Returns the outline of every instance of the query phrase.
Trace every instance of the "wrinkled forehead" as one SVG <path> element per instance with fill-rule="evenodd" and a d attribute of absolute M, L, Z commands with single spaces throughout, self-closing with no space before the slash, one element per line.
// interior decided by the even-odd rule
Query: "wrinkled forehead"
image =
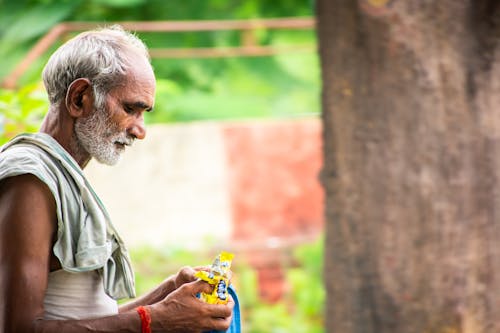
<path fill-rule="evenodd" d="M 152 108 L 154 104 L 156 82 L 153 70 L 148 61 L 136 61 L 127 70 L 124 79 L 109 92 L 110 95 L 123 101 L 126 100 L 132 103 L 139 103 Z"/>
<path fill-rule="evenodd" d="M 135 52 L 128 52 L 126 56 L 127 64 L 126 76 L 126 80 L 132 83 L 135 82 L 142 85 L 147 84 L 155 86 L 156 79 L 154 73 L 152 66 L 149 61 L 149 59 L 142 54 L 139 54 Z"/>

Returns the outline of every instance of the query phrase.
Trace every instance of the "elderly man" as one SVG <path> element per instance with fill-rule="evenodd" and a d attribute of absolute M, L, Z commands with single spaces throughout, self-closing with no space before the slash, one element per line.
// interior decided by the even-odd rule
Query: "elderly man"
<path fill-rule="evenodd" d="M 104 29 L 82 33 L 61 46 L 52 56 L 43 71 L 43 80 L 49 97 L 50 107 L 39 133 L 19 135 L 1 148 L 0 159 L 0 332 L 199 332 L 209 330 L 224 330 L 230 327 L 234 303 L 232 299 L 227 305 L 207 304 L 195 297 L 200 292 L 211 292 L 211 285 L 194 278 L 195 269 L 185 267 L 149 293 L 119 308 L 115 299 L 134 297 L 134 279 L 127 252 L 105 209 L 82 172 L 91 158 L 106 164 L 115 164 L 124 150 L 136 139 L 143 139 L 146 133 L 142 116 L 153 109 L 155 89 L 155 79 L 146 48 L 139 39 L 117 27 Z M 137 187 L 129 191 L 141 191 Z"/>

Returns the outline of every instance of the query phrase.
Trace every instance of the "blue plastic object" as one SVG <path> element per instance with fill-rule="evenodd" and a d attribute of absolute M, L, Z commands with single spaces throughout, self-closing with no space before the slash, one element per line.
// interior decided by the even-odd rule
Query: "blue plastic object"
<path fill-rule="evenodd" d="M 228 288 L 228 292 L 232 297 L 234 301 L 235 304 L 233 310 L 233 315 L 231 324 L 228 330 L 224 331 L 217 331 L 213 330 L 205 333 L 241 333 L 241 318 L 239 301 L 236 292 L 231 284 Z"/>

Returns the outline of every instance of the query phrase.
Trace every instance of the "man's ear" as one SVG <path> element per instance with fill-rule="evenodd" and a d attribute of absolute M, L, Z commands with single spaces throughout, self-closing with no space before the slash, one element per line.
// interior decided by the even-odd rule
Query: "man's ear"
<path fill-rule="evenodd" d="M 80 78 L 73 81 L 68 88 L 65 100 L 65 104 L 68 111 L 71 116 L 76 118 L 80 117 L 88 112 L 93 104 L 93 98 L 92 89 L 90 81 L 86 78 Z"/>

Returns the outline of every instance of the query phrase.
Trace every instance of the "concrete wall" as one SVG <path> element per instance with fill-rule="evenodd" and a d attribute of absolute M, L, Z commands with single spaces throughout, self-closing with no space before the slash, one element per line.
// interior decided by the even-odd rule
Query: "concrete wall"
<path fill-rule="evenodd" d="M 318 175 L 322 164 L 320 143 L 321 131 L 319 118 L 281 121 L 226 123 L 199 123 L 149 126 L 146 139 L 135 143 L 123 156 L 117 166 L 110 167 L 91 162 L 85 171 L 103 201 L 107 206 L 114 223 L 130 246 L 142 244 L 197 246 L 198 242 L 208 239 L 220 245 L 232 243 L 251 244 L 258 248 L 276 245 L 280 239 L 306 236 L 319 233 L 323 226 L 323 193 L 318 180 Z"/>
<path fill-rule="evenodd" d="M 85 171 L 88 177 L 108 209 L 115 225 L 129 245 L 148 244 L 159 246 L 166 244 L 181 244 L 195 246 L 196 242 L 210 236 L 222 241 L 227 240 L 232 232 L 230 219 L 223 139 L 218 125 L 210 123 L 199 123 L 187 125 L 161 125 L 149 126 L 146 139 L 137 142 L 124 153 L 121 161 L 116 166 L 110 167 L 92 161 Z"/>

